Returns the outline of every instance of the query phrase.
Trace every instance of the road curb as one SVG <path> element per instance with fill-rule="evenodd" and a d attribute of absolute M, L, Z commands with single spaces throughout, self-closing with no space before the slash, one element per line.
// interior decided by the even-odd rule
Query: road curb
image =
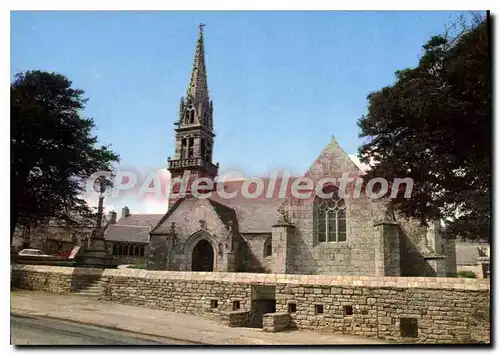
<path fill-rule="evenodd" d="M 204 343 L 199 341 L 195 341 L 190 339 L 184 339 L 142 332 L 136 331 L 121 327 L 114 326 L 104 325 L 94 322 L 88 322 L 84 321 L 76 320 L 69 318 L 53 316 L 46 314 L 33 314 L 33 311 L 27 311 L 19 310 L 15 311 L 11 310 L 11 315 L 18 317 L 34 319 L 37 318 L 46 318 L 56 320 L 64 321 L 68 321 L 79 324 L 84 325 L 96 326 L 98 327 L 116 331 L 122 331 L 134 334 L 140 336 L 148 336 L 168 340 L 193 343 L 185 345 L 195 345 L 214 346 L 215 344 L 208 343 Z M 182 346 L 186 346 L 179 344 L 164 344 L 166 345 L 173 346 L 177 345 Z"/>

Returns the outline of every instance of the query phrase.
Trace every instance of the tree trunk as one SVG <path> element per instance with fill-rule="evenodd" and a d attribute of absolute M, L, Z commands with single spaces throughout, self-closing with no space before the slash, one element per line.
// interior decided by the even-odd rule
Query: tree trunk
<path fill-rule="evenodd" d="M 19 215 L 20 209 L 19 200 L 23 190 L 24 184 L 28 177 L 30 169 L 25 167 L 21 168 L 16 166 L 14 168 L 11 164 L 11 186 L 10 205 L 11 209 L 10 224 L 10 244 L 11 248 L 15 231 L 17 225 L 19 220 Z M 14 171 L 19 170 L 17 173 Z"/>
<path fill-rule="evenodd" d="M 10 223 L 10 245 L 12 248 L 12 244 L 16 226 L 17 225 L 18 215 L 16 208 L 12 208 L 11 210 Z"/>

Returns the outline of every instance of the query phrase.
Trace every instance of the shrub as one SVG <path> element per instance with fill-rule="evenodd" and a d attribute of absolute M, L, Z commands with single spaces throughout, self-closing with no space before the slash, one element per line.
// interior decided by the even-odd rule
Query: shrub
<path fill-rule="evenodd" d="M 465 271 L 460 271 L 457 273 L 458 277 L 463 278 L 477 278 L 476 274 L 474 272 L 467 270 Z"/>

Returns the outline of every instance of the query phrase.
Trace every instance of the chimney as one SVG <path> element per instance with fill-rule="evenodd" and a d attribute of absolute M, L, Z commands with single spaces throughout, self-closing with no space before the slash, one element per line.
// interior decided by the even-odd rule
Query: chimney
<path fill-rule="evenodd" d="M 117 218 L 117 213 L 115 211 L 111 211 L 109 214 L 109 224 L 116 224 Z"/>
<path fill-rule="evenodd" d="M 129 216 L 130 216 L 130 211 L 128 207 L 126 206 L 122 208 L 122 211 L 121 218 L 125 218 Z"/>

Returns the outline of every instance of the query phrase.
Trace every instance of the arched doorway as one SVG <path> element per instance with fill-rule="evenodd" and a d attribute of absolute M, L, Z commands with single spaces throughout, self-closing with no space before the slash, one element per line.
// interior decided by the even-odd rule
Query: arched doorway
<path fill-rule="evenodd" d="M 214 257 L 214 252 L 212 247 L 210 243 L 205 239 L 201 239 L 195 246 L 193 250 L 192 257 L 192 271 L 213 271 Z"/>

